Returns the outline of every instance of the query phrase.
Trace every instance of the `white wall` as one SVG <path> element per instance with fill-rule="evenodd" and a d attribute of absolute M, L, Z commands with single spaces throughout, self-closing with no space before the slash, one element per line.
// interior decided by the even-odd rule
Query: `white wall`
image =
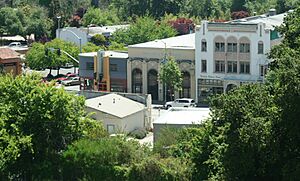
<path fill-rule="evenodd" d="M 114 125 L 116 133 L 130 132 L 137 128 L 144 128 L 144 118 L 145 120 L 144 110 L 138 112 L 123 118 L 121 118 L 108 114 L 102 112 L 86 107 L 86 111 L 90 113 L 90 112 L 94 112 L 94 115 L 93 113 L 92 118 L 98 120 L 102 122 L 105 129 L 108 129 L 107 125 Z"/>
<path fill-rule="evenodd" d="M 224 28 L 220 23 L 214 31 L 208 31 L 208 21 L 203 21 L 200 26 L 196 26 L 196 34 L 195 41 L 196 45 L 195 54 L 195 67 L 196 85 L 199 78 L 217 79 L 222 80 L 226 79 L 235 80 L 235 84 L 239 84 L 239 82 L 254 81 L 261 79 L 260 74 L 260 65 L 265 65 L 269 63 L 266 55 L 270 50 L 271 46 L 270 41 L 270 31 L 265 28 L 265 24 L 261 23 L 257 24 L 256 31 L 251 26 L 239 24 L 238 27 L 233 27 L 236 25 L 224 24 Z M 250 74 L 228 73 L 215 73 L 214 70 L 215 63 L 214 58 L 214 39 L 218 36 L 222 36 L 225 40 L 225 53 L 227 50 L 227 43 L 226 41 L 228 37 L 234 37 L 238 40 L 242 37 L 247 37 L 250 41 Z M 207 60 L 207 73 L 201 73 L 201 60 Z M 264 54 L 258 54 L 258 41 L 262 41 L 264 45 Z M 201 48 L 201 39 L 205 39 L 207 43 L 207 51 L 202 53 Z M 260 37 L 260 25 L 262 28 L 262 33 Z M 240 27 L 241 31 L 235 31 Z M 196 86 L 196 92 L 198 92 L 198 86 Z M 226 88 L 226 85 L 223 86 Z M 249 30 L 246 29 L 249 28 Z"/>
<path fill-rule="evenodd" d="M 66 27 L 68 28 L 58 29 L 56 31 L 56 37 L 66 41 L 75 43 L 78 47 L 80 45 L 79 38 L 81 38 L 81 45 L 84 46 L 88 41 L 88 37 L 86 32 L 80 30 L 80 28 L 72 27 Z"/>

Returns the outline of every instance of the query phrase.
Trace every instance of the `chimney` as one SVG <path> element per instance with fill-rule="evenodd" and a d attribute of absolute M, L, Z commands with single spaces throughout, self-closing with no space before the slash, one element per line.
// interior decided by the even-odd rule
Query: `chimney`
<path fill-rule="evenodd" d="M 269 9 L 269 16 L 273 16 L 276 15 L 276 9 Z"/>

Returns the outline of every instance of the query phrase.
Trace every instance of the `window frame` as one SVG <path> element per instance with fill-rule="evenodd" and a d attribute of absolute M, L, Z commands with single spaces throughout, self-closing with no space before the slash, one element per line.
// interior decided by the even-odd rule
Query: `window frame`
<path fill-rule="evenodd" d="M 206 73 L 207 71 L 207 60 L 202 59 L 201 62 L 201 71 L 202 73 Z M 205 63 L 205 67 L 204 65 Z"/>
<path fill-rule="evenodd" d="M 215 52 L 225 52 L 225 42 L 215 42 Z"/>
<path fill-rule="evenodd" d="M 202 40 L 201 43 L 201 52 L 207 52 L 207 42 L 204 40 Z"/>
<path fill-rule="evenodd" d="M 223 60 L 215 60 L 215 71 L 213 72 L 218 73 L 225 73 L 225 61 Z"/>
<path fill-rule="evenodd" d="M 241 53 L 250 53 L 250 43 L 240 43 L 239 48 L 240 48 L 239 51 Z"/>
<path fill-rule="evenodd" d="M 240 68 L 239 73 L 242 74 L 250 74 L 251 73 L 250 62 L 245 61 L 241 61 L 243 62 L 240 62 Z"/>
<path fill-rule="evenodd" d="M 259 42 L 258 45 L 258 54 L 264 54 L 264 46 L 263 42 Z"/>
<path fill-rule="evenodd" d="M 231 52 L 236 53 L 237 51 L 237 43 L 227 43 L 227 52 Z"/>
<path fill-rule="evenodd" d="M 227 73 L 229 73 L 236 74 L 237 72 L 237 61 L 227 61 Z"/>

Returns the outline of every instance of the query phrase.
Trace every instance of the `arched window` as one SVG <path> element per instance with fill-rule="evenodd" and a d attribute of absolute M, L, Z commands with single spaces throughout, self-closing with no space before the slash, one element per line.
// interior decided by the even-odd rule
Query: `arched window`
<path fill-rule="evenodd" d="M 237 39 L 236 38 L 231 36 L 232 37 L 228 37 L 227 40 L 227 52 L 229 52 L 236 53 L 237 51 Z"/>
<path fill-rule="evenodd" d="M 241 37 L 239 40 L 239 52 L 242 53 L 250 53 L 250 40 L 246 37 Z"/>
<path fill-rule="evenodd" d="M 134 69 L 132 72 L 132 93 L 142 93 L 142 71 L 139 69 Z"/>
<path fill-rule="evenodd" d="M 215 52 L 225 52 L 225 39 L 221 36 L 217 36 L 216 38 L 215 36 L 214 43 L 215 49 L 214 47 Z"/>
<path fill-rule="evenodd" d="M 158 72 L 156 70 L 152 69 L 150 71 L 149 69 L 147 80 L 148 78 L 148 94 L 151 94 L 152 100 L 158 100 Z"/>
<path fill-rule="evenodd" d="M 191 95 L 190 96 L 191 92 L 190 94 L 191 88 L 191 77 L 189 72 L 185 71 L 183 73 L 182 71 L 183 78 L 182 91 L 180 91 L 180 97 L 189 98 Z"/>

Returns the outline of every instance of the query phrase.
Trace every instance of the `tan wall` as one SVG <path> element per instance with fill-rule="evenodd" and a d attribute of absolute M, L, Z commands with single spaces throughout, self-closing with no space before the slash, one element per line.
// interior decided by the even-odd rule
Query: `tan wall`
<path fill-rule="evenodd" d="M 90 112 L 94 112 L 95 113 L 91 116 L 92 118 L 102 122 L 105 129 L 107 129 L 107 125 L 115 125 L 115 129 L 116 133 L 130 132 L 137 128 L 143 128 L 144 126 L 144 111 L 141 111 L 134 114 L 128 116 L 124 118 L 119 118 L 115 116 L 108 114 L 86 107 L 86 111 L 90 113 Z"/>
<path fill-rule="evenodd" d="M 163 47 L 162 49 L 158 48 L 143 48 L 129 47 L 128 50 L 128 56 L 131 58 L 135 57 L 146 58 L 154 58 L 161 59 L 164 57 L 165 53 L 165 49 Z M 167 56 L 171 56 L 176 57 L 176 59 L 195 60 L 195 50 L 193 49 L 173 49 L 167 48 Z"/>

